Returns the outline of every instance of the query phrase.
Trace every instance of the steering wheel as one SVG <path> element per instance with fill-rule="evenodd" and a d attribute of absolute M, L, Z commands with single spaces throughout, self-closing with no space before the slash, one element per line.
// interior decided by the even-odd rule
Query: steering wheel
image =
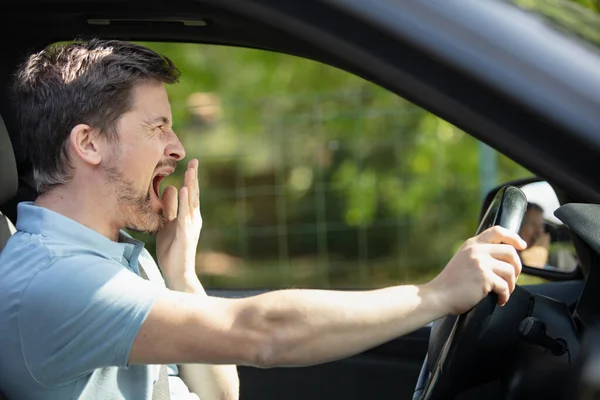
<path fill-rule="evenodd" d="M 426 400 L 449 399 L 456 395 L 461 389 L 465 388 L 465 379 L 460 375 L 473 368 L 473 363 L 476 358 L 479 343 L 484 340 L 484 335 L 497 303 L 497 296 L 492 292 L 470 310 L 456 317 L 449 316 L 437 321 L 430 334 L 429 349 L 422 366 L 412 400 Z M 527 199 L 523 192 L 515 186 L 505 186 L 498 191 L 487 210 L 477 230 L 477 235 L 492 226 L 499 225 L 514 232 L 519 232 L 526 211 Z M 439 343 L 443 343 L 441 349 L 435 347 Z M 516 287 L 513 295 L 521 288 Z M 432 355 L 432 350 L 436 350 Z"/>

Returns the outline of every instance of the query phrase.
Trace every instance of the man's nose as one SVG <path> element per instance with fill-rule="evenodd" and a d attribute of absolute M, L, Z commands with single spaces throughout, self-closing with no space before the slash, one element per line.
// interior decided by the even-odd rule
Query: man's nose
<path fill-rule="evenodd" d="M 169 143 L 165 149 L 165 155 L 170 158 L 174 159 L 178 161 L 182 160 L 185 156 L 185 150 L 182 144 L 177 135 L 173 133 L 171 139 Z"/>

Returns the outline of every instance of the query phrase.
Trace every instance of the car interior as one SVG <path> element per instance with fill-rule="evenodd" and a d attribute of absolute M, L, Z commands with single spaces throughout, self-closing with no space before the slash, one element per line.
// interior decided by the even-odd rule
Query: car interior
<path fill-rule="evenodd" d="M 0 175 L 0 186 L 2 189 L 0 192 L 0 204 L 4 204 L 15 196 L 17 187 L 17 173 L 16 164 L 12 147 L 11 141 L 3 121 L 0 116 L 0 171 L 3 171 Z M 9 218 L 0 212 L 0 252 L 8 239 L 15 231 L 15 227 Z"/>
<path fill-rule="evenodd" d="M 578 269 L 567 274 L 524 267 L 525 271 L 544 280 L 540 283 L 519 286 L 505 307 L 494 307 L 491 296 L 463 317 L 446 317 L 416 331 L 347 359 L 312 367 L 262 369 L 239 366 L 242 399 L 423 399 L 489 399 L 572 398 L 579 388 L 581 367 L 586 362 L 584 338 L 598 322 L 600 242 L 594 233 L 600 229 L 599 206 L 590 203 L 599 201 L 600 186 L 589 174 L 589 164 L 598 153 L 579 136 L 569 133 L 567 125 L 555 124 L 542 108 L 527 107 L 477 77 L 449 64 L 446 59 L 411 42 L 388 36 L 389 31 L 372 26 L 349 12 L 341 13 L 332 2 L 308 1 L 302 6 L 272 1 L 180 1 L 173 4 L 161 1 L 116 0 L 106 4 L 94 1 L 25 0 L 1 17 L 6 28 L 8 20 L 34 26 L 9 39 L 0 62 L 0 86 L 4 94 L 12 72 L 23 55 L 52 43 L 83 37 L 115 38 L 138 41 L 177 42 L 254 48 L 299 56 L 339 68 L 384 87 L 464 129 L 537 174 L 548 179 L 563 206 L 554 213 L 568 229 L 579 260 Z M 35 198 L 29 162 L 19 149 L 8 95 L 0 96 L 0 252 L 15 229 L 17 202 Z M 518 188 L 532 180 L 507 181 L 487 192 L 479 214 L 472 217 L 479 225 L 505 223 L 508 215 L 521 221 L 526 201 Z M 211 295 L 236 297 L 253 295 L 261 290 L 209 289 Z M 380 50 L 373 50 L 371 43 L 382 43 Z"/>

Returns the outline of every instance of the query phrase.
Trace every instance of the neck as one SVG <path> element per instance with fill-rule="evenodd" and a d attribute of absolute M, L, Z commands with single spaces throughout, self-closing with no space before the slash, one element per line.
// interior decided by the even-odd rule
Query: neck
<path fill-rule="evenodd" d="M 118 206 L 115 201 L 107 196 L 88 196 L 84 190 L 73 190 L 68 184 L 54 188 L 38 197 L 34 204 L 37 206 L 43 207 L 67 217 L 89 228 L 94 230 L 113 241 L 117 241 L 119 232 L 124 226 L 118 222 L 117 216 L 114 210 L 118 210 Z"/>

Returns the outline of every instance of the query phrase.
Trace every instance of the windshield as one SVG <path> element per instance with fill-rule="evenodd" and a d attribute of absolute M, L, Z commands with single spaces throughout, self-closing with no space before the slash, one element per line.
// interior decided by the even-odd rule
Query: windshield
<path fill-rule="evenodd" d="M 600 48 L 600 1 L 592 0 L 504 0 L 505 2 L 513 4 L 522 9 L 533 13 L 539 16 L 548 23 L 554 27 L 569 35 L 581 39 L 586 42 Z"/>

